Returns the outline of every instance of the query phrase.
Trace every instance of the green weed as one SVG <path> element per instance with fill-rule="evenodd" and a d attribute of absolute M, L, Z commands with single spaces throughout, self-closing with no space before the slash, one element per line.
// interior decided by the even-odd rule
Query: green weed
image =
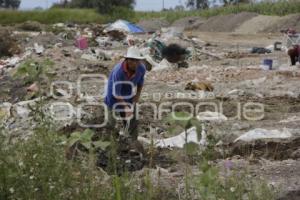
<path fill-rule="evenodd" d="M 48 73 L 51 68 L 54 64 L 51 60 L 47 59 L 41 62 L 36 62 L 32 60 L 29 60 L 25 62 L 18 67 L 16 72 L 12 75 L 16 78 L 19 78 L 24 79 L 24 84 L 31 84 L 34 82 L 39 82 L 44 78 L 50 78 L 47 73 Z"/>

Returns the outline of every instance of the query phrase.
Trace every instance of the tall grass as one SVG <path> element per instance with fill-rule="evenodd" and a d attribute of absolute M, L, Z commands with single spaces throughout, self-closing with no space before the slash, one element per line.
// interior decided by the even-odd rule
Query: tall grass
<path fill-rule="evenodd" d="M 222 177 L 218 168 L 214 166 L 204 159 L 198 164 L 200 173 L 196 175 L 192 174 L 189 169 L 185 175 L 186 190 L 176 192 L 177 188 L 168 188 L 159 181 L 162 177 L 159 169 L 155 175 L 149 171 L 152 169 L 145 169 L 144 175 L 137 175 L 126 172 L 120 175 L 114 174 L 109 176 L 95 166 L 95 155 L 93 151 L 87 152 L 84 154 L 78 154 L 76 159 L 68 160 L 65 155 L 67 144 L 64 138 L 59 134 L 53 130 L 53 125 L 48 118 L 43 118 L 35 129 L 33 134 L 25 140 L 15 140 L 13 143 L 9 136 L 0 124 L 0 199 L 55 199 L 76 199 L 123 200 L 148 200 L 167 199 L 171 200 L 180 199 L 184 200 L 197 199 L 209 200 L 214 199 L 222 199 L 227 200 L 238 199 L 261 200 L 271 200 L 275 199 L 275 192 L 262 180 L 258 180 L 240 172 L 235 173 L 231 167 L 227 167 L 225 176 Z M 112 169 L 116 171 L 117 159 L 115 146 L 119 144 L 112 145 L 110 150 Z M 190 123 L 194 124 L 190 119 L 185 122 L 181 122 L 186 126 Z M 41 113 L 35 111 L 34 115 L 40 115 Z M 153 178 L 157 173 L 157 181 Z M 41 112 L 44 104 L 41 102 Z"/>
<path fill-rule="evenodd" d="M 207 18 L 212 16 L 229 14 L 243 12 L 252 12 L 264 15 L 273 15 L 282 16 L 295 13 L 300 13 L 300 2 L 290 2 L 283 1 L 276 3 L 267 3 L 247 4 L 243 4 L 198 11 L 173 11 L 151 12 L 134 12 L 130 10 L 122 8 L 118 8 L 108 15 L 100 15 L 96 10 L 90 9 L 52 9 L 44 11 L 16 11 L 0 10 L 0 24 L 12 24 L 21 23 L 29 20 L 33 21 L 37 21 L 44 24 L 49 24 L 61 22 L 90 23 L 105 23 L 113 21 L 120 18 L 136 22 L 143 19 L 163 18 L 170 22 L 172 22 L 183 17 L 198 16 Z"/>
<path fill-rule="evenodd" d="M 103 23 L 107 20 L 105 16 L 98 14 L 95 10 L 87 9 L 49 9 L 51 10 L 41 11 L 22 11 L 4 10 L 0 11 L 0 24 L 12 24 L 21 23 L 27 21 L 37 21 L 44 24 L 51 24 L 61 22 L 68 22 L 85 23 L 89 23 L 93 22 L 98 23 Z"/>
<path fill-rule="evenodd" d="M 219 15 L 234 14 L 242 12 L 251 12 L 263 15 L 269 15 L 282 16 L 296 13 L 300 13 L 300 2 L 287 2 L 284 1 L 276 3 L 267 3 L 245 4 L 235 5 L 210 9 L 206 10 L 198 11 L 197 10 L 193 11 L 175 11 L 153 12 L 136 12 L 136 19 L 144 19 L 161 18 L 165 19 L 170 22 L 172 22 L 178 19 L 185 17 L 198 16 L 206 18 Z"/>

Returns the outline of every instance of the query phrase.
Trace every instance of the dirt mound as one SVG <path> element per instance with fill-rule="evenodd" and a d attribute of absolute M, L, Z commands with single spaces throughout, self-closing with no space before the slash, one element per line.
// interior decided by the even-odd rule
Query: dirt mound
<path fill-rule="evenodd" d="M 149 20 L 142 20 L 137 24 L 141 27 L 147 32 L 154 32 L 161 29 L 163 27 L 167 27 L 171 24 L 167 21 L 162 19 L 153 19 Z"/>
<path fill-rule="evenodd" d="M 175 21 L 172 25 L 172 26 L 177 27 L 183 27 L 185 31 L 186 30 L 191 30 L 195 29 L 201 25 L 201 24 L 205 23 L 206 19 L 204 19 L 200 17 L 185 17 L 187 18 L 183 18 Z"/>
<path fill-rule="evenodd" d="M 290 15 L 282 17 L 276 16 L 268 16 L 260 15 L 249 20 L 244 22 L 241 26 L 236 29 L 235 32 L 239 33 L 252 34 L 264 32 L 277 33 L 284 29 L 291 28 L 295 29 L 300 32 L 300 15 L 298 14 L 293 14 L 295 15 Z"/>
<path fill-rule="evenodd" d="M 20 53 L 20 49 L 16 41 L 11 37 L 12 33 L 9 31 L 5 29 L 1 29 L 3 30 L 0 30 L 0 57 L 5 56 L 12 56 L 12 55 Z"/>
<path fill-rule="evenodd" d="M 247 12 L 240 12 L 242 13 L 216 16 L 210 18 L 204 23 L 200 25 L 200 26 L 196 29 L 200 31 L 213 32 L 231 32 L 233 31 L 242 24 L 246 21 L 252 19 L 252 18 L 257 16 L 259 14 Z"/>
<path fill-rule="evenodd" d="M 281 18 L 277 23 L 272 26 L 270 26 L 263 31 L 265 32 L 280 32 L 280 30 L 291 28 L 296 30 L 299 31 L 300 31 L 300 14 L 295 14 L 291 15 L 288 15 L 284 17 Z"/>
<path fill-rule="evenodd" d="M 21 29 L 19 30 L 30 31 L 38 31 L 36 32 L 42 31 L 43 27 L 42 26 L 39 22 L 33 21 L 28 21 L 26 22 L 25 22 L 21 24 L 17 25 L 17 28 Z"/>
<path fill-rule="evenodd" d="M 267 30 L 268 28 L 276 26 L 279 20 L 280 22 L 281 18 L 282 17 L 274 16 L 268 16 L 260 15 L 258 16 L 253 18 L 245 22 L 234 31 L 238 33 L 249 34 L 253 34 L 263 32 Z"/>

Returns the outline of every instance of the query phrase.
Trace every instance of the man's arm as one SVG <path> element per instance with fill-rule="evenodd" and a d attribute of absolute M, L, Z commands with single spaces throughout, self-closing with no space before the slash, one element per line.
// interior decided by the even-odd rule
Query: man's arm
<path fill-rule="evenodd" d="M 137 90 L 136 94 L 133 99 L 133 104 L 138 103 L 143 87 L 144 83 L 144 77 L 146 72 L 146 68 L 147 67 L 143 66 L 143 70 L 141 78 L 137 84 Z"/>
<path fill-rule="evenodd" d="M 136 104 L 134 103 L 138 103 L 140 97 L 143 87 L 143 85 L 139 85 L 141 86 L 137 86 L 137 92 L 133 99 L 133 103 Z"/>

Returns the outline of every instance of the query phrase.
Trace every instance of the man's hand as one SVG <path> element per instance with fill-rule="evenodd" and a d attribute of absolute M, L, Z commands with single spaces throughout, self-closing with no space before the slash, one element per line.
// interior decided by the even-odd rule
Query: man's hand
<path fill-rule="evenodd" d="M 133 104 L 134 104 L 138 103 L 141 93 L 143 86 L 138 86 L 137 88 L 137 92 L 135 96 L 133 98 Z"/>
<path fill-rule="evenodd" d="M 125 106 L 124 111 L 125 109 L 125 115 L 126 119 L 131 119 L 133 116 L 133 107 L 131 106 L 127 106 L 129 105 Z"/>
<path fill-rule="evenodd" d="M 133 98 L 133 104 L 139 103 L 138 102 L 140 97 L 138 96 L 140 95 L 135 95 Z"/>

